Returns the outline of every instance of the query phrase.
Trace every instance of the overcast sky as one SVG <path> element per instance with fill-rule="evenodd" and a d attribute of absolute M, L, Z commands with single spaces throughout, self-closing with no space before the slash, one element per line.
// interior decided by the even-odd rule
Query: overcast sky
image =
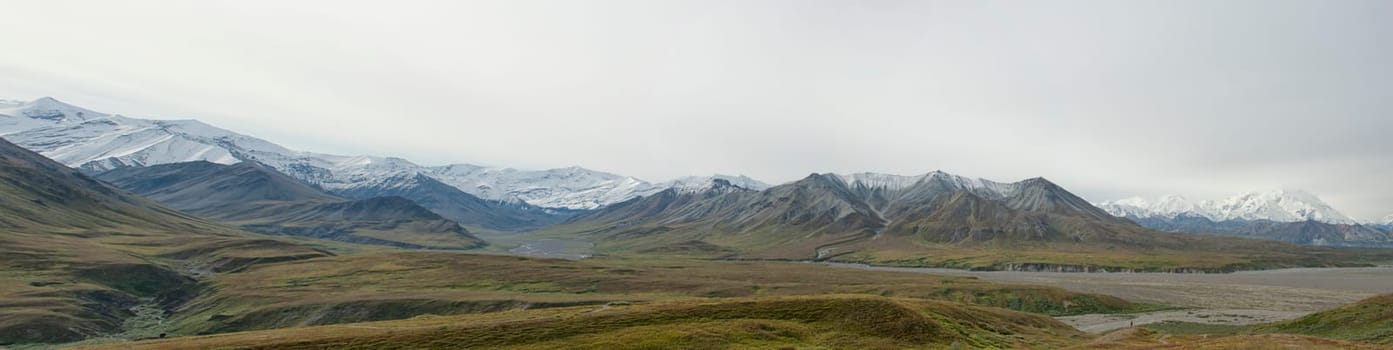
<path fill-rule="evenodd" d="M 750 1 L 253 1 L 6 1 L 0 7 L 0 96 L 22 99 L 49 96 L 96 110 L 150 118 L 193 118 L 297 149 L 331 153 L 401 156 L 422 164 L 467 163 L 526 168 L 581 166 L 654 180 L 692 174 L 739 173 L 777 184 L 818 172 L 879 172 L 915 174 L 936 169 L 1006 182 L 1043 175 L 1094 201 L 1175 193 L 1202 200 L 1255 189 L 1294 188 L 1310 190 L 1356 218 L 1377 218 L 1393 212 L 1393 1 Z"/>

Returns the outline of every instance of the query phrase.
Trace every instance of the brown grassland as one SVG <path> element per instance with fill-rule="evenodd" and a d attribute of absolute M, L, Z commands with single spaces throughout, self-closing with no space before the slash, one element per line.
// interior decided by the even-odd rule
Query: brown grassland
<path fill-rule="evenodd" d="M 193 334 L 407 318 L 422 314 L 456 314 L 494 312 L 517 309 L 687 299 L 836 294 L 854 294 L 951 301 L 1051 315 L 1143 311 L 1157 308 L 1102 295 L 1075 293 L 1052 287 L 988 283 L 974 278 L 833 269 L 814 264 L 774 262 L 723 262 L 673 259 L 661 260 L 636 260 L 617 258 L 600 258 L 577 261 L 444 252 L 397 252 L 328 257 L 254 267 L 242 272 L 218 275 L 204 282 L 203 293 L 174 312 L 174 334 Z"/>

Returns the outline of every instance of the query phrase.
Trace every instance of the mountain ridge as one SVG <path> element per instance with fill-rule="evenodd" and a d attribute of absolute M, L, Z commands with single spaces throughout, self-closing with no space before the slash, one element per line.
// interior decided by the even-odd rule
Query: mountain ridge
<path fill-rule="evenodd" d="M 831 260 L 893 265 L 996 269 L 1051 268 L 1087 270 L 1098 269 L 1133 271 L 1225 271 L 1277 264 L 1281 266 L 1325 266 L 1329 258 L 1293 245 L 1275 242 L 1171 233 L 1149 229 L 1110 214 L 1043 177 L 1008 183 L 964 181 L 962 177 L 936 171 L 919 176 L 901 177 L 874 176 L 876 181 L 833 174 L 811 174 L 803 179 L 764 190 L 685 192 L 671 189 L 577 216 L 564 223 L 538 231 L 537 236 L 589 240 L 604 254 L 655 254 L 727 259 Z M 1191 264 L 1174 259 L 1191 255 L 1204 257 Z"/>
<path fill-rule="evenodd" d="M 134 167 L 202 160 L 222 164 L 231 164 L 249 160 L 267 164 L 290 176 L 334 192 L 349 191 L 367 181 L 411 173 L 424 174 L 467 193 L 489 200 L 508 202 L 521 201 L 539 207 L 575 210 L 589 210 L 663 190 L 664 186 L 635 178 L 577 167 L 569 167 L 541 170 L 523 170 L 463 164 L 436 166 L 422 166 L 400 158 L 369 156 L 346 156 L 291 150 L 268 141 L 222 129 L 194 120 L 148 120 L 96 112 L 46 97 L 32 101 L 0 106 L 0 134 L 23 146 L 68 165 L 94 174 L 122 167 Z"/>
<path fill-rule="evenodd" d="M 1191 201 L 1179 195 L 1165 195 L 1153 200 L 1136 197 L 1101 203 L 1097 205 L 1113 215 L 1126 218 L 1146 227 L 1162 231 L 1262 239 L 1309 245 L 1359 247 L 1393 247 L 1393 227 L 1372 222 L 1361 222 L 1336 210 L 1313 194 L 1298 190 L 1271 190 L 1238 194 L 1224 201 Z"/>
<path fill-rule="evenodd" d="M 1231 196 L 1223 201 L 1192 201 L 1178 195 L 1164 195 L 1155 200 L 1136 197 L 1098 203 L 1099 207 L 1116 216 L 1141 218 L 1189 216 L 1202 217 L 1216 221 L 1243 220 L 1249 221 L 1264 220 L 1283 222 L 1293 222 L 1313 220 L 1336 224 L 1354 224 L 1362 222 L 1337 210 L 1313 194 L 1300 190 L 1280 189 L 1276 190 L 1245 192 Z"/>
<path fill-rule="evenodd" d="M 115 169 L 94 176 L 124 189 L 186 212 L 260 233 L 311 237 L 356 243 L 389 245 L 410 248 L 464 249 L 482 246 L 483 241 L 472 235 L 458 223 L 447 219 L 405 198 L 388 197 L 349 199 L 336 196 L 283 174 L 268 166 L 251 161 L 227 165 L 201 161 Z"/>

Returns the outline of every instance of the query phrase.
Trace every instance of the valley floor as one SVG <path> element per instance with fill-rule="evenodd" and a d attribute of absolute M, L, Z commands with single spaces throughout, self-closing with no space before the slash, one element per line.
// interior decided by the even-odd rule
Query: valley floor
<path fill-rule="evenodd" d="M 1061 321 L 1089 333 L 1103 333 L 1126 327 L 1171 322 L 1183 322 L 1224 326 L 1250 325 L 1288 320 L 1351 303 L 1379 294 L 1393 293 L 1393 267 L 1341 268 L 1301 268 L 1237 272 L 1222 274 L 1128 273 L 1066 273 L 1044 272 L 976 271 L 955 269 L 886 267 L 841 263 L 826 263 L 828 267 L 939 275 L 968 276 L 997 283 L 1053 286 L 1076 292 L 1109 295 L 1140 303 L 1172 306 L 1180 309 L 1134 314 L 1094 314 L 1058 317 Z M 591 254 L 588 242 L 548 239 L 539 240 L 524 239 L 507 242 L 516 247 L 510 250 L 511 254 L 546 257 L 582 258 Z"/>
<path fill-rule="evenodd" d="M 872 267 L 866 265 L 833 263 L 828 265 L 839 268 L 945 275 L 970 276 L 991 282 L 1054 286 L 1077 292 L 1111 295 L 1136 302 L 1175 306 L 1184 309 L 1125 315 L 1082 315 L 1059 318 L 1084 331 L 1099 333 L 1129 326 L 1175 321 L 1224 325 L 1245 325 L 1286 320 L 1352 303 L 1378 294 L 1393 293 L 1393 267 L 1351 268 L 1309 268 L 1238 272 L 1225 274 L 1113 273 L 1077 273 L 978 271 L 920 268 Z"/>

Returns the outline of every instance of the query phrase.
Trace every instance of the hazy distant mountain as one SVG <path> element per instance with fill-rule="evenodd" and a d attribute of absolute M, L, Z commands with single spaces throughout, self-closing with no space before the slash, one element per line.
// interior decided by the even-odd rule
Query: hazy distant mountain
<path fill-rule="evenodd" d="M 331 195 L 255 162 L 245 162 L 229 165 L 198 161 L 139 167 L 118 168 L 95 176 L 100 179 L 127 190 L 191 214 L 236 225 L 255 232 L 303 236 L 358 243 L 379 244 L 413 248 L 473 248 L 485 244 L 459 225 L 409 200 L 398 197 L 385 197 L 350 200 Z"/>
<path fill-rule="evenodd" d="M 1298 244 L 1330 246 L 1373 247 L 1393 247 L 1393 236 L 1387 229 L 1373 225 L 1349 224 L 1333 224 L 1316 221 L 1280 222 L 1265 220 L 1248 221 L 1242 220 L 1213 221 L 1207 218 L 1183 215 L 1169 218 L 1163 217 L 1130 218 L 1140 225 L 1161 231 L 1228 236 L 1281 241 Z"/>
<path fill-rule="evenodd" d="M 258 263 L 304 259 L 333 255 L 324 251 L 251 234 L 196 218 L 122 191 L 6 141 L 0 139 L 0 259 L 5 266 L 5 277 L 0 279 L 0 337 L 0 344 L 73 341 L 120 331 L 123 320 L 133 316 L 132 306 L 151 303 L 170 312 L 198 288 L 190 274 L 236 271 Z M 41 117 L 66 118 L 52 114 L 37 114 Z"/>
<path fill-rule="evenodd" d="M 1201 217 L 1216 221 L 1242 220 L 1246 221 L 1265 220 L 1281 222 L 1294 222 L 1311 220 L 1337 224 L 1357 224 L 1357 220 L 1335 209 L 1313 194 L 1297 190 L 1274 190 L 1262 192 L 1250 192 L 1233 196 L 1221 202 L 1209 201 L 1192 202 L 1178 195 L 1168 195 L 1152 200 L 1137 197 L 1101 203 L 1099 207 L 1116 216 L 1140 218 L 1170 218 L 1181 216 Z"/>
<path fill-rule="evenodd" d="M 336 193 L 352 192 L 358 186 L 374 184 L 388 178 L 422 174 L 467 193 L 489 200 L 508 202 L 522 201 L 538 207 L 574 209 L 592 209 L 660 191 L 666 187 L 634 178 L 576 167 L 533 171 L 460 164 L 434 167 L 421 166 L 399 158 L 364 156 L 345 156 L 293 151 L 267 141 L 221 129 L 193 120 L 146 120 L 101 113 L 66 104 L 51 98 L 42 98 L 31 102 L 0 102 L 0 134 L 17 144 L 69 165 L 93 173 L 119 168 L 196 161 L 231 164 L 246 160 L 253 160 L 269 165 L 285 174 Z M 752 185 L 758 181 L 749 180 L 743 184 Z"/>
<path fill-rule="evenodd" d="M 337 194 L 350 198 L 367 198 L 389 196 L 396 196 L 409 199 L 441 215 L 471 227 L 499 231 L 518 231 L 536 228 L 560 222 L 570 217 L 574 212 L 564 209 L 540 208 L 521 201 L 508 202 L 487 200 L 471 195 L 424 174 L 416 173 L 401 173 L 396 175 L 365 182 L 356 186 L 339 190 Z"/>
<path fill-rule="evenodd" d="M 1385 228 L 1372 225 L 1361 225 L 1353 218 L 1340 212 L 1310 193 L 1291 190 L 1275 190 L 1236 195 L 1222 202 L 1206 201 L 1193 202 L 1176 195 L 1167 195 L 1151 200 L 1136 197 L 1098 204 L 1111 214 L 1130 219 L 1145 227 L 1165 231 L 1274 240 L 1300 244 L 1339 246 L 1393 246 L 1393 238 Z"/>
<path fill-rule="evenodd" d="M 1233 236 L 1279 240 L 1292 243 L 1327 246 L 1386 247 L 1393 247 L 1393 234 L 1373 227 L 1357 224 L 1330 224 L 1317 221 L 1288 222 L 1256 221 L 1237 230 L 1233 231 Z"/>

